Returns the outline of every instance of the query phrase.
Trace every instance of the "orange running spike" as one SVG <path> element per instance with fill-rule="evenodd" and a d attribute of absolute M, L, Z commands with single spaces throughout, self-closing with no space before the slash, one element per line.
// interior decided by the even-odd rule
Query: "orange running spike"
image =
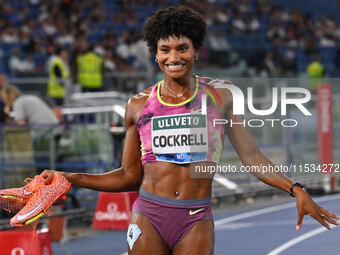
<path fill-rule="evenodd" d="M 15 188 L 0 190 L 0 207 L 5 210 L 10 212 L 15 213 L 19 212 L 26 204 L 28 201 L 33 195 L 34 191 L 34 187 L 44 182 L 42 177 L 39 175 L 35 175 L 34 179 L 28 178 L 24 181 L 27 183 L 25 186 L 19 188 Z M 55 204 L 59 204 L 65 201 L 66 199 L 66 195 L 61 197 L 55 202 Z"/>
<path fill-rule="evenodd" d="M 38 219 L 45 214 L 47 215 L 47 210 L 61 197 L 67 194 L 71 187 L 71 183 L 67 181 L 65 177 L 58 173 L 55 173 L 53 181 L 48 185 L 44 183 L 37 183 L 34 188 L 34 192 L 32 197 L 28 201 L 26 205 L 11 219 L 10 224 L 13 226 L 23 226 L 28 224 Z"/>

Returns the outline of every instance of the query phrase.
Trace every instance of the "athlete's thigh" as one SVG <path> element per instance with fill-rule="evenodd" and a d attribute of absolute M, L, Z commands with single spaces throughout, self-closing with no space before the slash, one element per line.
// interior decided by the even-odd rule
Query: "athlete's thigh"
<path fill-rule="evenodd" d="M 137 239 L 135 241 L 132 247 L 132 251 L 128 244 L 128 255 L 146 255 L 144 254 L 152 255 L 169 255 L 169 250 L 157 231 L 144 215 L 138 213 L 134 213 L 131 218 L 130 225 L 133 224 L 137 225 L 141 232 Z M 129 232 L 127 232 L 128 238 L 132 238 L 133 233 L 132 232 L 130 237 L 129 236 Z"/>
<path fill-rule="evenodd" d="M 215 236 L 214 231 L 214 225 L 212 220 L 203 220 L 194 225 L 190 231 L 176 244 L 173 250 L 172 255 L 180 255 L 184 254 L 189 255 L 213 255 L 214 253 Z"/>

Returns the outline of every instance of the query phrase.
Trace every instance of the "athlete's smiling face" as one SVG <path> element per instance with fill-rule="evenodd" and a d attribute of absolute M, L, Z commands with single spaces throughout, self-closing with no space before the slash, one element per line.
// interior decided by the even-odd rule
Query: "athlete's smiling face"
<path fill-rule="evenodd" d="M 174 35 L 164 39 L 159 39 L 157 43 L 157 52 L 156 57 L 158 61 L 159 66 L 166 77 L 173 79 L 177 79 L 192 75 L 192 70 L 194 62 L 195 56 L 198 56 L 198 51 L 194 49 L 192 41 L 188 37 L 181 35 L 178 39 L 178 37 Z"/>

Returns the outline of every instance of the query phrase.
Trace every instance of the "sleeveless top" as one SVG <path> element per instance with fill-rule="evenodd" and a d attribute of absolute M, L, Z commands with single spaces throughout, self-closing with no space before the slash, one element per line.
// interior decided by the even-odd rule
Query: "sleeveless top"
<path fill-rule="evenodd" d="M 160 96 L 160 89 L 162 81 L 152 86 L 152 90 L 137 123 L 137 128 L 141 139 L 142 164 L 160 161 L 170 162 L 180 164 L 184 164 L 204 161 L 207 162 L 219 163 L 224 143 L 224 132 L 223 125 L 216 125 L 214 128 L 214 119 L 221 119 L 221 118 L 215 107 L 216 101 L 212 92 L 212 88 L 206 84 L 203 78 L 196 76 L 196 87 L 192 96 L 187 100 L 178 104 L 171 104 L 163 102 Z"/>

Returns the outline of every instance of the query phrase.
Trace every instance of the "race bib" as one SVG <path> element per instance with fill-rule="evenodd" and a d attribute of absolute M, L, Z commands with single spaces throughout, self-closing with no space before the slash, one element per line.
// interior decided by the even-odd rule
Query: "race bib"
<path fill-rule="evenodd" d="M 182 164 L 203 161 L 207 160 L 208 144 L 207 116 L 202 114 L 180 114 L 178 115 L 173 115 L 157 117 L 152 117 L 152 149 L 154 154 L 156 155 L 157 161 L 164 161 Z"/>

